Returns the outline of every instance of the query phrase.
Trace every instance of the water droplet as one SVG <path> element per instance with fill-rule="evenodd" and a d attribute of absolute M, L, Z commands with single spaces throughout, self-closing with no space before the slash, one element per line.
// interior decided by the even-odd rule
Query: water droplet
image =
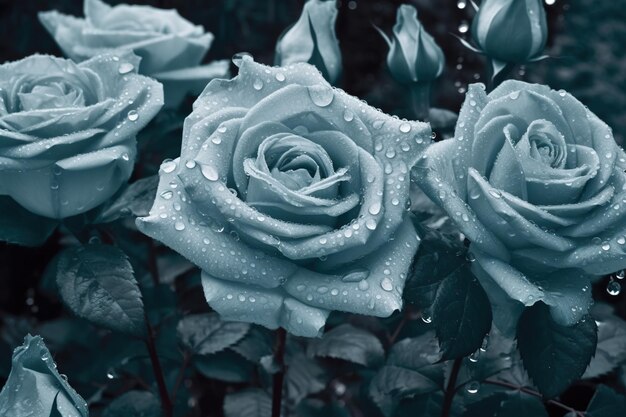
<path fill-rule="evenodd" d="M 314 85 L 308 87 L 308 92 L 311 99 L 314 104 L 320 107 L 325 107 L 329 106 L 332 102 L 334 98 L 334 93 L 332 89 L 328 86 L 324 85 Z"/>
<path fill-rule="evenodd" d="M 429 324 L 432 323 L 432 318 L 428 313 L 424 312 L 421 315 L 421 319 L 425 324 Z"/>
<path fill-rule="evenodd" d="M 379 214 L 381 210 L 381 204 L 378 202 L 371 204 L 368 210 L 370 214 L 375 215 Z"/>
<path fill-rule="evenodd" d="M 469 27 L 468 23 L 466 21 L 462 21 L 458 28 L 458 29 L 460 33 L 465 33 L 468 31 Z"/>
<path fill-rule="evenodd" d="M 285 81 L 286 78 L 284 74 L 280 72 L 277 72 L 275 76 L 276 80 L 280 82 L 281 82 Z"/>
<path fill-rule="evenodd" d="M 233 55 L 232 60 L 233 64 L 239 68 L 244 60 L 248 60 L 252 61 L 253 59 L 251 54 L 247 52 L 241 52 Z"/>
<path fill-rule="evenodd" d="M 602 250 L 607 251 L 611 249 L 609 248 L 611 248 L 609 243 L 606 242 L 602 244 L 602 247 L 601 245 Z"/>
<path fill-rule="evenodd" d="M 471 354 L 470 354 L 468 358 L 471 361 L 469 362 L 475 363 L 479 361 L 480 355 L 480 350 L 481 349 L 477 350 Z"/>
<path fill-rule="evenodd" d="M 378 130 L 381 129 L 384 124 L 384 121 L 382 120 L 375 120 L 372 125 L 373 125 L 374 128 Z"/>
<path fill-rule="evenodd" d="M 377 223 L 374 219 L 370 218 L 365 223 L 366 228 L 370 230 L 375 230 L 377 227 Z"/>
<path fill-rule="evenodd" d="M 464 9 L 466 6 L 466 1 L 464 0 L 459 0 L 457 3 L 457 7 L 460 9 Z"/>
<path fill-rule="evenodd" d="M 621 284 L 618 282 L 611 279 L 608 284 L 606 289 L 609 295 L 616 296 L 620 294 L 621 290 Z"/>
<path fill-rule="evenodd" d="M 342 281 L 345 282 L 358 282 L 366 279 L 369 275 L 369 270 L 368 270 L 364 268 L 360 268 L 355 270 L 351 271 L 342 277 Z"/>
<path fill-rule="evenodd" d="M 480 383 L 477 381 L 470 381 L 466 386 L 466 391 L 470 394 L 475 394 L 479 391 L 480 387 Z"/>
<path fill-rule="evenodd" d="M 222 141 L 223 140 L 219 137 L 213 137 L 211 140 L 213 144 L 219 145 Z"/>
<path fill-rule="evenodd" d="M 614 274 L 615 278 L 620 279 L 624 279 L 624 278 L 626 274 L 624 270 L 620 270 Z"/>
<path fill-rule="evenodd" d="M 349 122 L 353 120 L 354 118 L 354 113 L 348 109 L 347 108 L 344 112 L 343 117 L 345 121 Z"/>
<path fill-rule="evenodd" d="M 133 122 L 138 120 L 139 116 L 139 115 L 136 110 L 130 110 L 127 115 L 128 119 Z"/>
<path fill-rule="evenodd" d="M 124 62 L 125 63 L 121 63 L 118 68 L 118 72 L 121 74 L 126 74 L 134 70 L 134 65 L 130 63 Z"/>
<path fill-rule="evenodd" d="M 386 291 L 392 291 L 393 289 L 393 284 L 391 280 L 387 277 L 385 277 L 381 282 L 381 288 Z"/>
<path fill-rule="evenodd" d="M 498 190 L 491 189 L 490 191 L 489 189 L 489 194 L 493 197 L 497 199 L 503 198 L 502 197 L 502 193 Z"/>
<path fill-rule="evenodd" d="M 166 173 L 170 173 L 174 171 L 175 170 L 177 166 L 176 162 L 170 159 L 166 159 L 161 165 L 161 170 L 162 170 Z"/>
<path fill-rule="evenodd" d="M 192 169 L 196 167 L 196 162 L 193 160 L 188 160 L 185 165 L 188 169 Z"/>
<path fill-rule="evenodd" d="M 411 131 L 411 126 L 409 123 L 405 122 L 404 122 L 400 125 L 399 130 L 403 133 L 407 133 Z"/>
<path fill-rule="evenodd" d="M 368 290 L 369 288 L 369 283 L 367 282 L 368 281 L 364 279 L 360 281 L 359 281 L 358 285 L 358 289 L 364 291 Z"/>
<path fill-rule="evenodd" d="M 52 182 L 50 186 L 51 189 L 54 190 L 58 190 L 59 188 L 59 184 L 56 182 Z"/>
<path fill-rule="evenodd" d="M 202 174 L 207 180 L 212 181 L 216 181 L 219 179 L 219 175 L 216 169 L 210 165 L 206 165 L 202 164 L 201 167 L 201 172 Z"/>
<path fill-rule="evenodd" d="M 174 226 L 175 230 L 180 231 L 184 230 L 185 228 L 185 224 L 181 221 L 177 221 Z"/>
<path fill-rule="evenodd" d="M 160 195 L 163 199 L 168 200 L 172 198 L 173 196 L 173 192 L 169 190 L 163 191 Z"/>
<path fill-rule="evenodd" d="M 258 91 L 262 89 L 264 85 L 262 81 L 258 78 L 254 80 L 253 84 L 253 88 Z"/>

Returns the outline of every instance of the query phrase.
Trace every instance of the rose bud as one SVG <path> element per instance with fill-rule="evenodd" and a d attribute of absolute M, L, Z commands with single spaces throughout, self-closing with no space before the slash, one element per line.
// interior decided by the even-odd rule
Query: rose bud
<path fill-rule="evenodd" d="M 545 46 L 548 35 L 545 10 L 540 0 L 484 0 L 479 8 L 473 21 L 471 30 L 472 36 L 481 51 L 491 59 L 505 63 L 520 64 L 538 59 Z"/>
<path fill-rule="evenodd" d="M 402 5 L 398 8 L 396 21 L 391 39 L 381 31 L 382 35 L 389 46 L 389 51 L 387 57 L 387 63 L 392 76 L 401 83 L 431 82 L 441 75 L 444 67 L 445 59 L 442 51 L 433 38 L 424 29 L 417 17 L 417 10 L 412 5 Z"/>
<path fill-rule="evenodd" d="M 328 81 L 333 84 L 339 79 L 342 70 L 341 55 L 335 31 L 335 23 L 337 16 L 337 9 L 334 1 L 310 0 L 304 5 L 302 13 L 298 21 L 282 34 L 276 45 L 275 65 L 284 66 L 295 63 L 308 63 L 317 67 Z"/>

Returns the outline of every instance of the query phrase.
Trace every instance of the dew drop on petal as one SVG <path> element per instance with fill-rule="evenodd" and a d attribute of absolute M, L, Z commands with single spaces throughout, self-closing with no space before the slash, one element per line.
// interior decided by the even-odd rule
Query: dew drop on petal
<path fill-rule="evenodd" d="M 280 82 L 281 82 L 285 81 L 286 78 L 284 74 L 280 72 L 277 72 L 275 76 L 276 80 Z"/>
<path fill-rule="evenodd" d="M 403 133 L 407 133 L 411 131 L 411 126 L 409 123 L 405 122 L 404 122 L 400 125 L 399 130 Z"/>
<path fill-rule="evenodd" d="M 620 279 L 620 280 L 624 279 L 624 278 L 626 274 L 624 270 L 620 270 L 614 274 L 615 278 Z"/>
<path fill-rule="evenodd" d="M 126 62 L 122 63 L 121 63 L 118 68 L 118 72 L 121 74 L 125 74 L 129 73 L 134 70 L 134 65 L 130 63 Z"/>
<path fill-rule="evenodd" d="M 163 191 L 160 195 L 162 199 L 168 200 L 172 198 L 173 196 L 173 192 L 169 190 L 165 190 L 167 191 Z"/>
<path fill-rule="evenodd" d="M 345 282 L 359 282 L 366 279 L 369 275 L 369 270 L 368 270 L 364 268 L 360 268 L 351 271 L 342 277 L 342 281 Z"/>
<path fill-rule="evenodd" d="M 166 159 L 161 165 L 161 171 L 162 169 L 165 173 L 169 173 L 173 172 L 176 168 L 176 162 L 170 159 Z"/>
<path fill-rule="evenodd" d="M 264 83 L 258 78 L 254 80 L 253 84 L 253 88 L 258 91 L 262 89 L 264 85 Z"/>
<path fill-rule="evenodd" d="M 343 117 L 345 121 L 349 122 L 353 120 L 354 118 L 354 113 L 348 109 L 347 108 L 344 112 Z"/>
<path fill-rule="evenodd" d="M 246 52 L 241 52 L 234 54 L 232 58 L 232 61 L 235 66 L 240 67 L 243 61 L 246 60 L 253 60 L 252 56 L 250 53 Z"/>
<path fill-rule="evenodd" d="M 185 165 L 188 169 L 192 169 L 196 167 L 196 162 L 193 160 L 188 160 Z"/>
<path fill-rule="evenodd" d="M 502 194 L 499 190 L 495 190 L 491 189 L 493 190 L 489 190 L 489 194 L 493 197 L 497 199 L 498 199 L 502 198 Z"/>
<path fill-rule="evenodd" d="M 618 282 L 611 279 L 607 285 L 606 289 L 609 295 L 616 296 L 620 294 L 621 290 L 621 284 Z"/>
<path fill-rule="evenodd" d="M 127 115 L 128 119 L 133 122 L 138 120 L 139 116 L 138 112 L 135 110 L 130 110 Z"/>
<path fill-rule="evenodd" d="M 370 230 L 375 230 L 377 227 L 377 223 L 373 218 L 372 220 L 371 218 L 367 220 L 365 224 L 366 228 Z"/>
<path fill-rule="evenodd" d="M 371 204 L 368 210 L 370 214 L 375 215 L 379 214 L 381 210 L 381 204 L 378 202 Z"/>
<path fill-rule="evenodd" d="M 181 221 L 176 221 L 174 225 L 175 230 L 180 231 L 184 230 L 185 228 L 185 224 Z"/>
<path fill-rule="evenodd" d="M 311 99 L 314 104 L 320 107 L 325 107 L 329 106 L 332 102 L 334 98 L 334 93 L 332 89 L 328 86 L 324 85 L 314 85 L 308 87 L 308 92 Z"/>
<path fill-rule="evenodd" d="M 219 177 L 217 170 L 213 167 L 209 165 L 206 165 L 202 164 L 201 167 L 201 172 L 202 174 L 207 180 L 212 181 L 217 181 Z"/>
<path fill-rule="evenodd" d="M 387 277 L 385 277 L 381 282 L 381 288 L 386 291 L 392 291 L 393 289 L 393 284 L 391 280 Z"/>

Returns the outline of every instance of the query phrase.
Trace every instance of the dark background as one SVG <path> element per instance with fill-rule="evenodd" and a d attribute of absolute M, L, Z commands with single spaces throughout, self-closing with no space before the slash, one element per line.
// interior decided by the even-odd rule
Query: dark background
<path fill-rule="evenodd" d="M 391 114 L 403 105 L 404 93 L 385 70 L 386 44 L 373 28 L 372 23 L 389 33 L 394 23 L 397 6 L 403 3 L 413 3 L 418 9 L 421 21 L 443 49 L 447 62 L 446 69 L 433 90 L 433 105 L 457 112 L 469 82 L 483 81 L 484 59 L 463 48 L 451 33 L 468 36 L 458 31 L 460 27 L 470 22 L 474 12 L 469 3 L 461 10 L 455 0 L 380 1 L 372 0 L 349 1 L 342 0 L 339 4 L 337 31 L 343 56 L 344 76 L 340 87 Z M 616 140 L 623 145 L 626 128 L 626 0 L 556 0 L 554 5 L 546 6 L 550 33 L 547 52 L 552 59 L 518 68 L 514 71 L 514 78 L 547 84 L 556 89 L 567 89 L 614 129 Z M 177 9 L 181 15 L 216 35 L 215 40 L 206 60 L 230 58 L 234 53 L 248 51 L 260 62 L 272 64 L 275 41 L 283 30 L 297 19 L 304 0 L 164 0 L 125 2 Z M 43 248 L 27 249 L 0 243 L 0 326 L 9 324 L 16 331 L 34 321 L 43 322 L 59 317 L 63 311 L 58 299 L 47 296 L 41 285 L 46 267 L 60 248 L 57 234 Z M 16 60 L 35 53 L 62 55 L 54 41 L 38 22 L 37 11 L 56 9 L 64 13 L 82 16 L 82 0 L 0 0 L 0 62 Z M 567 392 L 563 398 L 571 405 L 583 407 L 593 391 L 579 386 Z M 622 317 L 626 317 L 626 303 L 624 295 L 610 300 Z M 4 344 L 0 344 L 0 371 L 9 364 L 11 350 L 3 351 Z M 604 283 L 598 284 L 597 298 L 608 300 Z M 110 4 L 121 3 L 117 0 L 108 0 Z"/>

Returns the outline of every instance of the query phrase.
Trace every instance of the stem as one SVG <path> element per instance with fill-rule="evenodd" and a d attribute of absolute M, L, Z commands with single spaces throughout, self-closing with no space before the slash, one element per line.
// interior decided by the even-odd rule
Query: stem
<path fill-rule="evenodd" d="M 171 400 L 174 404 L 179 389 L 184 379 L 184 375 L 190 362 L 191 356 L 186 350 L 183 354 L 183 359 L 174 387 L 172 391 Z"/>
<path fill-rule="evenodd" d="M 149 251 L 148 256 L 148 268 L 153 281 L 156 288 L 160 283 L 160 276 L 158 268 L 156 252 L 156 247 L 154 242 L 152 239 L 148 238 Z"/>
<path fill-rule="evenodd" d="M 426 82 L 418 82 L 410 84 L 411 100 L 412 109 L 414 118 L 418 120 L 427 122 L 429 120 L 430 98 L 430 83 Z"/>
<path fill-rule="evenodd" d="M 146 316 L 147 336 L 145 341 L 149 354 L 159 392 L 164 417 L 173 417 L 173 406 L 168 393 L 160 361 L 157 353 L 153 330 Z"/>
<path fill-rule="evenodd" d="M 406 310 L 403 314 L 402 318 L 398 325 L 395 329 L 393 333 L 389 336 L 389 342 L 390 346 L 394 344 L 400 334 L 410 319 L 409 314 Z"/>
<path fill-rule="evenodd" d="M 286 341 L 286 332 L 284 328 L 279 328 L 276 333 L 275 359 L 279 367 L 279 371 L 273 375 L 273 381 L 272 411 L 272 417 L 281 417 L 281 409 L 283 389 L 284 374 L 285 374 L 284 358 Z"/>
<path fill-rule="evenodd" d="M 449 417 L 451 412 L 453 400 L 456 392 L 456 384 L 459 372 L 462 364 L 463 358 L 459 358 L 454 360 L 449 380 L 444 394 L 444 398 L 442 408 L 441 417 Z"/>
<path fill-rule="evenodd" d="M 484 380 L 483 383 L 486 384 L 494 385 L 516 390 L 518 390 L 522 392 L 539 398 L 544 400 L 543 395 L 535 390 L 517 385 L 502 381 L 492 380 Z M 576 415 L 577 416 L 585 416 L 585 412 L 577 410 L 562 403 L 556 400 L 549 399 L 544 401 L 549 404 L 551 404 Z"/>

